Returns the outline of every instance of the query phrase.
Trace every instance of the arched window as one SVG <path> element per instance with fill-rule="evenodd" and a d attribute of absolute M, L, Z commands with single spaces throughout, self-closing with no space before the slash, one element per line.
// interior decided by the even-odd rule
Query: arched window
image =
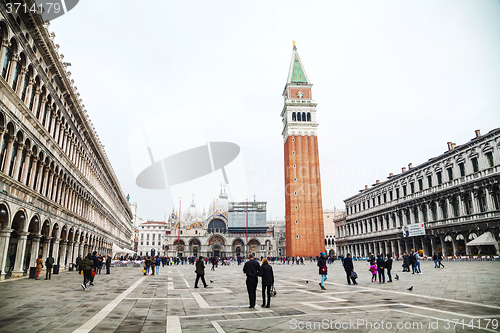
<path fill-rule="evenodd" d="M 306 115 L 304 111 L 302 114 L 302 121 L 304 121 L 305 123 L 306 119 Z"/>
<path fill-rule="evenodd" d="M 12 51 L 11 46 L 7 46 L 5 57 L 3 62 L 2 71 L 2 76 L 5 80 L 7 78 L 8 68 L 9 70 L 9 65 L 12 59 L 13 54 Z"/>
<path fill-rule="evenodd" d="M 18 81 L 22 66 L 21 60 L 21 56 L 16 63 L 16 64 L 13 75 L 13 81 L 12 88 L 15 92 L 16 90 Z"/>
<path fill-rule="evenodd" d="M 311 115 L 309 111 L 307 114 L 307 121 L 310 122 L 311 120 Z"/>
<path fill-rule="evenodd" d="M 301 113 L 299 112 L 297 112 L 297 121 L 301 121 Z"/>
<path fill-rule="evenodd" d="M 292 121 L 296 121 L 296 114 L 294 111 L 292 114 Z"/>

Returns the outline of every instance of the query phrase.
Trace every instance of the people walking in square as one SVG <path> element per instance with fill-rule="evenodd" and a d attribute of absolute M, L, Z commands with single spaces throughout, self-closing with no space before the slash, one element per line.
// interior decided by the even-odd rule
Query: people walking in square
<path fill-rule="evenodd" d="M 151 275 L 153 275 L 154 277 L 155 274 L 156 260 L 154 256 L 152 256 L 151 259 Z"/>
<path fill-rule="evenodd" d="M 89 290 L 87 286 L 87 283 L 89 283 L 92 277 L 91 276 L 91 271 L 93 267 L 94 264 L 92 258 L 92 256 L 89 252 L 88 254 L 80 263 L 80 268 L 83 273 L 83 282 L 81 286 L 82 286 L 83 290 Z"/>
<path fill-rule="evenodd" d="M 110 255 L 107 255 L 106 262 L 105 261 L 106 269 L 106 274 L 110 274 L 110 269 L 112 260 Z"/>
<path fill-rule="evenodd" d="M 393 256 L 389 253 L 385 262 L 385 267 L 387 274 L 388 278 L 388 282 L 393 282 L 392 279 L 391 273 L 393 260 L 392 257 Z"/>
<path fill-rule="evenodd" d="M 379 283 L 385 283 L 385 274 L 384 269 L 385 263 L 384 258 L 382 254 L 378 254 L 378 257 L 376 262 L 377 264 L 377 269 L 378 273 Z"/>
<path fill-rule="evenodd" d="M 370 271 L 372 275 L 371 280 L 371 282 L 377 282 L 377 266 L 374 262 L 374 264 L 370 265 L 369 271 Z"/>
<path fill-rule="evenodd" d="M 39 256 L 36 261 L 36 268 L 35 279 L 38 280 L 39 280 L 39 276 L 41 271 L 42 271 L 43 267 L 43 260 L 42 255 L 39 255 Z"/>
<path fill-rule="evenodd" d="M 325 253 L 323 252 L 321 252 L 317 262 L 317 266 L 319 267 L 319 273 L 321 276 L 321 281 L 319 284 L 322 290 L 326 290 L 325 286 L 324 288 L 324 283 L 328 278 L 327 273 L 328 275 L 328 269 L 327 267 Z"/>
<path fill-rule="evenodd" d="M 256 290 L 258 282 L 257 276 L 259 275 L 260 267 L 259 263 L 254 259 L 254 254 L 249 254 L 249 260 L 245 262 L 243 269 L 243 273 L 245 273 L 247 277 L 246 281 L 247 289 L 249 297 L 249 308 L 254 308 L 256 301 Z"/>
<path fill-rule="evenodd" d="M 411 251 L 409 257 L 409 261 L 412 268 L 411 271 L 412 269 L 412 274 L 415 274 L 415 263 L 416 261 L 415 256 L 413 251 Z"/>
<path fill-rule="evenodd" d="M 102 255 L 98 256 L 98 265 L 96 273 L 102 274 L 101 273 L 102 267 L 104 263 L 104 260 L 102 256 L 100 256 Z"/>
<path fill-rule="evenodd" d="M 95 274 L 96 271 L 98 266 L 98 262 L 97 251 L 94 251 L 92 254 L 91 258 L 93 265 L 92 263 L 91 271 L 94 270 L 94 274 L 91 273 L 90 276 L 90 286 L 94 286 L 94 282 Z"/>
<path fill-rule="evenodd" d="M 49 253 L 49 255 L 46 260 L 45 262 L 46 266 L 46 276 L 45 280 L 50 279 L 51 279 L 52 269 L 54 262 L 54 258 L 53 258 L 51 253 Z"/>
<path fill-rule="evenodd" d="M 439 268 L 438 263 L 437 265 L 438 257 L 436 253 L 434 253 L 432 258 L 434 262 L 435 265 L 434 268 Z"/>
<path fill-rule="evenodd" d="M 403 272 L 409 272 L 410 263 L 410 259 L 408 253 L 406 252 L 404 252 L 403 259 Z"/>
<path fill-rule="evenodd" d="M 79 272 L 81 271 L 80 266 L 80 264 L 82 260 L 81 255 L 78 255 L 77 259 L 76 260 L 76 265 L 75 270 L 79 271 Z"/>
<path fill-rule="evenodd" d="M 151 265 L 151 260 L 149 256 L 147 256 L 145 260 L 145 263 L 146 275 L 149 275 L 149 273 Z"/>
<path fill-rule="evenodd" d="M 201 255 L 196 262 L 195 267 L 196 265 L 195 274 L 196 272 L 196 277 L 195 284 L 194 288 L 199 288 L 198 286 L 198 282 L 200 278 L 204 286 L 204 288 L 207 288 L 207 284 L 204 277 L 205 273 L 205 267 L 204 263 L 203 258 Z"/>
<path fill-rule="evenodd" d="M 267 258 L 264 258 L 261 265 L 260 270 L 260 276 L 262 276 L 262 298 L 263 300 L 262 307 L 270 308 L 271 290 L 272 285 L 273 287 L 274 281 L 274 276 L 272 267 L 270 266 Z M 266 294 L 267 296 L 267 303 L 266 300 Z"/>
<path fill-rule="evenodd" d="M 161 258 L 157 256 L 156 259 L 156 275 L 159 275 L 159 271 L 161 264 Z"/>
<path fill-rule="evenodd" d="M 357 285 L 356 278 L 353 277 L 352 274 L 354 272 L 354 268 L 352 260 L 351 255 L 349 252 L 344 260 L 344 271 L 345 269 L 348 285 L 352 284 L 351 283 L 351 279 L 354 285 Z"/>
<path fill-rule="evenodd" d="M 438 252 L 438 267 L 439 269 L 442 265 L 443 269 L 445 266 L 442 264 L 443 256 L 441 252 Z"/>

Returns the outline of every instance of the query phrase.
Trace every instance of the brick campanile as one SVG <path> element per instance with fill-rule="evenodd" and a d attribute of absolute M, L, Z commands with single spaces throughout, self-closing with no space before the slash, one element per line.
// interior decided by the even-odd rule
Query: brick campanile
<path fill-rule="evenodd" d="M 312 97 L 311 91 L 312 85 L 308 78 L 301 61 L 294 42 L 292 57 L 287 82 L 283 91 L 284 105 L 281 113 L 283 126 L 285 181 L 286 231 L 286 256 L 317 256 L 325 250 L 324 241 L 324 231 L 319 158 L 318 151 L 316 112 L 316 104 Z"/>

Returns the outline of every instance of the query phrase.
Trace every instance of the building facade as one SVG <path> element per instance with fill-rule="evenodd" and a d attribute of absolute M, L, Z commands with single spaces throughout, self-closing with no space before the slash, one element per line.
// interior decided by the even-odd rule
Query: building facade
<path fill-rule="evenodd" d="M 130 249 L 133 229 L 131 223 L 132 215 L 128 203 L 86 111 L 66 64 L 62 62 L 64 56 L 58 53 L 59 45 L 54 43 L 55 34 L 50 32 L 39 14 L 22 12 L 7 14 L 3 4 L 0 8 L 0 141 L 0 260 L 1 280 L 8 276 L 16 277 L 26 274 L 28 267 L 34 267 L 37 256 L 42 255 L 44 259 L 51 253 L 62 270 L 77 257 L 94 250 L 104 254 L 111 253 L 112 243 Z M 36 1 L 26 0 L 30 7 Z"/>
<path fill-rule="evenodd" d="M 168 229 L 168 223 L 161 221 L 147 221 L 139 225 L 137 229 L 137 245 L 136 254 L 140 256 L 145 256 L 158 255 L 162 256 L 164 253 L 164 238 Z"/>
<path fill-rule="evenodd" d="M 251 253 L 257 256 L 271 256 L 273 252 L 273 241 L 272 230 L 266 226 L 266 202 L 260 202 L 243 202 L 230 202 L 226 193 L 221 191 L 217 199 L 211 203 L 207 212 L 200 212 L 193 200 L 188 209 L 183 213 L 179 224 L 179 214 L 173 211 L 168 220 L 169 228 L 166 232 L 164 253 L 168 256 L 211 256 L 225 257 L 246 256 Z M 248 210 L 248 230 L 246 226 L 247 212 Z"/>
<path fill-rule="evenodd" d="M 388 180 L 383 182 L 376 181 L 371 188 L 365 187 L 360 193 L 345 200 L 347 215 L 346 220 L 336 223 L 337 240 L 337 252 L 344 255 L 350 253 L 356 256 L 367 256 L 369 252 L 402 254 L 413 249 L 421 251 L 424 256 L 431 256 L 435 253 L 441 252 L 446 255 L 499 254 L 500 200 L 499 184 L 500 180 L 500 129 L 495 129 L 483 136 L 476 130 L 476 137 L 463 145 L 457 146 L 453 143 L 448 142 L 448 151 L 416 167 L 403 168 L 401 174 L 396 175 L 390 174 Z M 422 236 L 406 237 L 402 232 L 416 226 L 426 228 Z M 467 243 L 486 234 L 491 242 L 476 246 L 466 246 Z"/>
<path fill-rule="evenodd" d="M 294 42 L 291 62 L 286 85 L 283 92 L 284 104 L 281 114 L 283 125 L 285 184 L 286 253 L 287 256 L 299 256 L 303 257 L 316 256 L 324 250 L 324 232 L 319 159 L 318 150 L 316 112 L 316 103 L 312 98 L 312 86 L 305 71 Z"/>
<path fill-rule="evenodd" d="M 325 238 L 324 237 L 325 253 L 331 256 L 336 256 L 336 249 L 335 245 L 336 233 L 335 223 L 345 218 L 346 214 L 344 210 L 340 210 L 335 208 L 332 210 L 325 210 L 323 213 L 324 228 Z"/>

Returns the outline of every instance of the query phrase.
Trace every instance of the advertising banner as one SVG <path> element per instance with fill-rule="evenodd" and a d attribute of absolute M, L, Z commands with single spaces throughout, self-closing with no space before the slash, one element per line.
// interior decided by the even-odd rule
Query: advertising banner
<path fill-rule="evenodd" d="M 424 223 L 420 223 L 418 224 L 413 224 L 407 225 L 402 227 L 403 235 L 403 237 L 410 237 L 421 236 L 425 235 L 425 230 Z"/>

